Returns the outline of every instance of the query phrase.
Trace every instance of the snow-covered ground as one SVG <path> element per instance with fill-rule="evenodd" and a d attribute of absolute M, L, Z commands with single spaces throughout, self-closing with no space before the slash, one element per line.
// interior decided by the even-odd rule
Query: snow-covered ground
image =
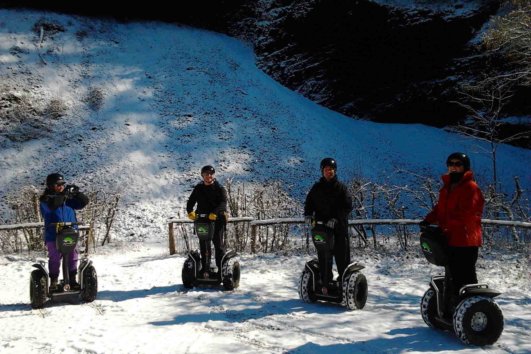
<path fill-rule="evenodd" d="M 166 244 L 130 244 L 101 249 L 92 258 L 99 274 L 100 290 L 94 303 L 77 305 L 53 304 L 42 310 L 32 310 L 29 305 L 28 279 L 33 258 L 22 255 L 0 257 L 1 278 L 0 323 L 0 352 L 5 353 L 311 353 L 444 353 L 448 352 L 471 353 L 529 353 L 531 349 L 531 293 L 529 260 L 518 254 L 483 254 L 478 263 L 478 276 L 504 293 L 496 299 L 505 316 L 505 330 L 496 345 L 480 348 L 464 346 L 452 333 L 433 330 L 426 326 L 419 313 L 419 302 L 428 285 L 430 275 L 438 274 L 440 268 L 431 265 L 413 253 L 407 257 L 398 254 L 356 250 L 353 257 L 367 266 L 363 271 L 369 282 L 369 297 L 365 309 L 351 312 L 337 305 L 319 303 L 310 305 L 298 299 L 297 282 L 305 262 L 310 259 L 309 255 L 289 256 L 279 255 L 241 256 L 242 272 L 240 288 L 227 292 L 216 288 L 184 289 L 180 278 L 183 256 L 168 256 Z"/>

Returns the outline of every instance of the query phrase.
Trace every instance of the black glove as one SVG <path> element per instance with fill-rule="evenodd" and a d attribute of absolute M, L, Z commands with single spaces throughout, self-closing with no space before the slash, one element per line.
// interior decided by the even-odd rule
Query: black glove
<path fill-rule="evenodd" d="M 332 218 L 328 220 L 326 224 L 326 228 L 327 227 L 331 229 L 334 229 L 337 222 L 337 219 L 333 218 Z"/>
<path fill-rule="evenodd" d="M 425 231 L 430 224 L 428 221 L 424 220 L 420 222 L 419 225 L 421 231 Z"/>
<path fill-rule="evenodd" d="M 66 185 L 64 191 L 64 192 L 68 199 L 69 198 L 76 197 L 79 192 L 79 187 L 75 185 Z"/>

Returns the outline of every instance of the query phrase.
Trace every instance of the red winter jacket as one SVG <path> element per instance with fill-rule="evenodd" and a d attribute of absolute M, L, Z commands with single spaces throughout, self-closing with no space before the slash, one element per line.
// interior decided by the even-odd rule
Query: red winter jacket
<path fill-rule="evenodd" d="M 443 175 L 442 178 L 444 185 L 440 191 L 438 202 L 430 213 L 426 216 L 425 220 L 432 224 L 436 224 L 441 227 L 448 240 L 448 246 L 460 247 L 481 246 L 482 242 L 481 215 L 482 216 L 484 204 L 484 199 L 480 189 L 473 179 L 473 174 L 471 170 L 464 173 L 462 179 L 450 189 L 450 175 Z"/>

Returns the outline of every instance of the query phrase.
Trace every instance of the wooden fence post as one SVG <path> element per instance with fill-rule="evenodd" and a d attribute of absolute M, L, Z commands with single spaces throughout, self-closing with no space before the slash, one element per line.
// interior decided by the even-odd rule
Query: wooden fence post
<path fill-rule="evenodd" d="M 258 226 L 256 225 L 251 224 L 251 252 L 252 254 L 256 253 L 256 242 L 257 232 Z"/>
<path fill-rule="evenodd" d="M 175 247 L 174 228 L 173 222 L 169 222 L 169 245 L 170 255 L 172 255 L 176 253 Z"/>

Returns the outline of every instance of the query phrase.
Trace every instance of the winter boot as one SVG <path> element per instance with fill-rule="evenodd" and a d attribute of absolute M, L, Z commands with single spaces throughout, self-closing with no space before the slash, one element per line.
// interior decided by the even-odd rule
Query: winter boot
<path fill-rule="evenodd" d="M 49 291 L 52 292 L 57 290 L 58 288 L 58 277 L 52 277 L 50 283 Z"/>

